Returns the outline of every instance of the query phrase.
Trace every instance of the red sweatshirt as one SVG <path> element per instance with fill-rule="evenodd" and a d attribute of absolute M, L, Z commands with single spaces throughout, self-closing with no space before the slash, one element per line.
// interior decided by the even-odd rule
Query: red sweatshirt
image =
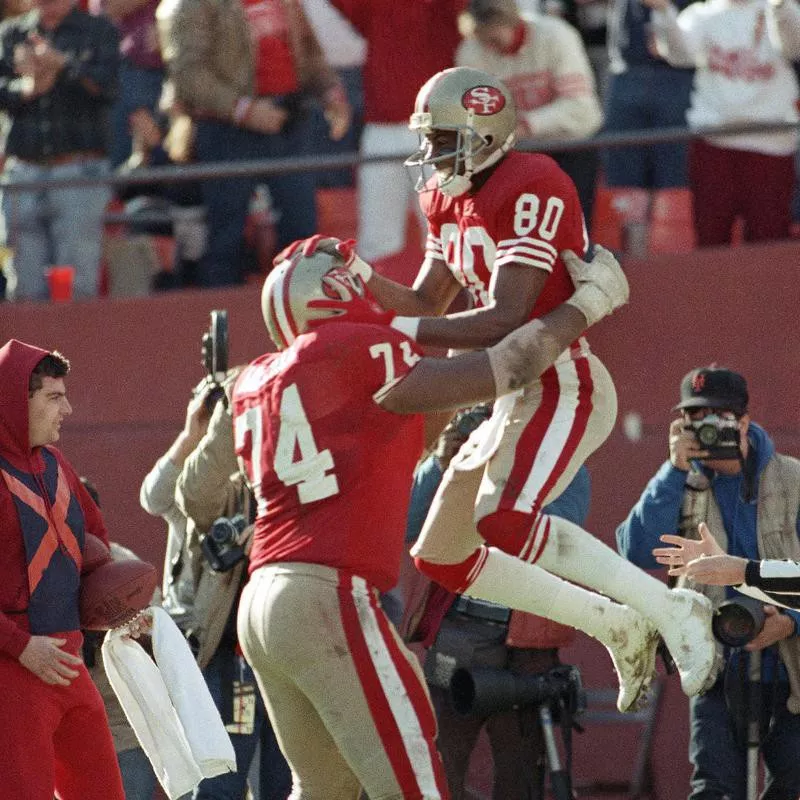
<path fill-rule="evenodd" d="M 346 0 L 331 0 L 332 5 L 339 9 L 368 42 L 368 48 L 363 74 L 365 121 L 369 123 L 390 123 L 407 122 L 412 112 L 417 92 L 430 77 L 441 70 L 454 66 L 455 51 L 460 39 L 457 24 L 458 15 L 466 5 L 466 0 Z"/>
<path fill-rule="evenodd" d="M 78 593 L 86 531 L 92 533 L 108 544 L 108 535 L 100 512 L 81 483 L 77 474 L 57 449 L 50 447 L 29 447 L 28 384 L 31 372 L 48 351 L 11 339 L 0 350 L 0 652 L 18 659 L 32 634 L 45 635 L 79 630 Z"/>

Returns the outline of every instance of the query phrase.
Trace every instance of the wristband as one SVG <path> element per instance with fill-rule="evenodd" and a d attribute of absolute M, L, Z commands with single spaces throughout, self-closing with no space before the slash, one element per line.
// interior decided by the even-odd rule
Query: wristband
<path fill-rule="evenodd" d="M 394 328 L 412 339 L 416 341 L 420 321 L 420 317 L 411 317 L 397 316 L 390 322 L 390 327 Z"/>
<path fill-rule="evenodd" d="M 253 104 L 253 98 L 245 96 L 242 96 L 237 100 L 233 110 L 232 117 L 234 122 L 238 125 L 243 125 L 249 114 Z"/>

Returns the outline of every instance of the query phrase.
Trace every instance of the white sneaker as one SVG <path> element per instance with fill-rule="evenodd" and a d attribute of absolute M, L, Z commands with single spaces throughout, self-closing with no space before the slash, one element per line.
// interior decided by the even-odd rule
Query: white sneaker
<path fill-rule="evenodd" d="M 606 644 L 611 656 L 619 681 L 619 692 L 617 700 L 617 707 L 620 712 L 635 711 L 644 700 L 655 673 L 657 648 L 659 640 L 659 632 L 648 619 L 632 608 L 623 605 L 624 619 L 622 625 L 615 625 L 610 632 L 609 640 Z"/>
<path fill-rule="evenodd" d="M 699 693 L 705 686 L 714 663 L 715 655 L 715 643 L 711 624 L 713 612 L 711 601 L 697 592 L 687 589 L 675 589 L 670 592 L 670 618 L 660 631 L 679 672 L 683 690 L 686 695 L 691 697 Z"/>

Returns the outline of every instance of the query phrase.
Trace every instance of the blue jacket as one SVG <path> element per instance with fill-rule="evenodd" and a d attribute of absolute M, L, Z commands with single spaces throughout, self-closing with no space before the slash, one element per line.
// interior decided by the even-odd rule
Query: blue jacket
<path fill-rule="evenodd" d="M 616 530 L 617 548 L 622 555 L 644 569 L 662 569 L 652 555 L 652 549 L 663 545 L 659 538 L 663 533 L 677 533 L 687 473 L 676 468 L 667 460 L 649 482 L 639 500 L 626 519 Z M 748 438 L 750 446 L 756 455 L 756 474 L 753 496 L 749 501 L 744 499 L 742 489 L 743 477 L 741 473 L 733 476 L 717 474 L 709 470 L 704 470 L 711 480 L 711 489 L 720 509 L 728 537 L 728 550 L 730 554 L 751 559 L 759 559 L 757 536 L 758 479 L 775 450 L 772 440 L 762 427 L 750 422 Z M 800 631 L 800 612 L 786 611 L 795 621 L 796 630 Z M 800 516 L 796 522 L 796 532 L 800 538 Z M 728 589 L 729 596 L 736 594 L 735 590 Z"/>

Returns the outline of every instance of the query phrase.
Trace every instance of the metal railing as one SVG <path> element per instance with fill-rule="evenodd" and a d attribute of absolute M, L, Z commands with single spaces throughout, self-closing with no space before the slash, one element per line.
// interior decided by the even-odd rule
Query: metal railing
<path fill-rule="evenodd" d="M 364 157 L 355 152 L 338 155 L 321 155 L 274 159 L 262 159 L 157 167 L 143 167 L 131 172 L 114 172 L 104 176 L 82 176 L 24 181 L 0 180 L 0 188 L 4 191 L 39 191 L 74 186 L 108 185 L 123 186 L 205 180 L 218 178 L 265 177 L 277 174 L 326 170 L 372 163 L 383 163 L 403 160 L 408 154 L 387 155 Z M 796 131 L 800 123 L 760 123 L 726 126 L 709 126 L 690 129 L 684 126 L 641 131 L 601 133 L 589 138 L 560 141 L 531 139 L 518 142 L 516 148 L 523 151 L 559 152 L 653 145 L 710 136 L 725 137 L 746 134 Z"/>

